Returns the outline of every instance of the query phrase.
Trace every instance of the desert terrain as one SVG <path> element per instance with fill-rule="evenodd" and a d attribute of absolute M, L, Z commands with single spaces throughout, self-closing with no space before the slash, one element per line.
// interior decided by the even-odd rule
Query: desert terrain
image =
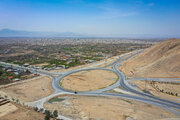
<path fill-rule="evenodd" d="M 177 117 L 170 113 L 164 110 L 149 104 L 144 104 L 146 103 L 139 102 L 132 100 L 125 99 L 113 97 L 103 97 L 83 96 L 60 95 L 58 98 L 62 99 L 60 101 L 48 102 L 45 103 L 45 108 L 52 110 L 57 110 L 62 114 L 68 116 L 72 118 L 87 120 L 92 119 L 115 120 L 125 120 L 130 119 L 145 120 L 159 119 Z"/>
<path fill-rule="evenodd" d="M 0 0 L 0 120 L 180 120 L 180 0 Z"/>
<path fill-rule="evenodd" d="M 159 78 L 157 77 L 164 78 L 180 78 L 180 39 L 171 39 L 159 43 L 151 47 L 146 49 L 140 54 L 124 62 L 121 68 L 120 68 L 124 73 L 130 77 L 146 77 Z"/>
<path fill-rule="evenodd" d="M 4 105 L 1 105 L 0 108 L 0 120 L 23 120 L 21 119 L 26 120 L 44 120 L 44 115 L 41 113 L 35 112 L 34 110 L 24 107 L 21 106 L 13 103 L 8 103 Z"/>
<path fill-rule="evenodd" d="M 118 78 L 118 76 L 114 73 L 110 71 L 102 70 L 89 70 L 87 71 L 83 71 L 71 74 L 63 78 L 61 82 L 60 80 L 60 85 L 64 88 L 69 90 L 78 91 L 89 91 L 98 89 L 106 87 L 115 83 Z"/>
<path fill-rule="evenodd" d="M 156 44 L 146 49 L 141 53 L 133 57 L 122 63 L 122 65 L 120 68 L 127 76 L 127 77 L 131 79 L 131 78 L 180 78 L 180 39 L 170 39 Z M 171 79 L 172 83 L 162 82 L 154 82 L 156 81 L 151 82 L 139 81 L 144 79 L 140 79 L 136 81 L 131 81 L 129 82 L 137 86 L 141 91 L 150 93 L 150 94 L 166 99 L 172 100 L 178 102 L 179 102 L 179 97 L 180 93 L 179 84 L 177 83 L 173 83 L 173 80 L 175 79 Z"/>
<path fill-rule="evenodd" d="M 44 61 L 41 63 L 37 62 L 35 71 L 39 71 L 40 74 L 46 74 L 50 76 L 43 75 L 23 81 L 16 82 L 8 85 L 0 86 L 1 93 L 3 93 L 4 97 L 10 100 L 15 99 L 13 101 L 19 104 L 27 105 L 37 111 L 43 112 L 41 108 L 44 108 L 52 112 L 58 109 L 58 113 L 63 116 L 74 119 L 81 119 L 85 120 L 92 119 L 114 120 L 118 119 L 123 120 L 134 120 L 174 118 L 179 119 L 174 112 L 170 112 L 152 104 L 146 104 L 147 100 L 142 99 L 146 96 L 139 96 L 132 90 L 127 90 L 130 86 L 113 86 L 111 90 L 98 92 L 99 91 L 92 91 L 105 88 L 113 84 L 119 80 L 118 82 L 122 83 L 126 80 L 118 71 L 119 67 L 127 76 L 127 78 L 146 77 L 162 77 L 163 73 L 165 78 L 178 77 L 179 69 L 179 62 L 175 61 L 179 59 L 179 41 L 174 39 L 159 43 L 145 50 L 141 53 L 123 62 L 123 58 L 129 57 L 139 51 L 139 49 L 126 56 L 121 58 L 122 65 L 120 68 L 117 61 L 120 55 L 103 59 L 103 60 L 82 65 L 75 65 L 75 67 L 58 67 L 60 63 L 56 60 L 52 60 L 49 67 L 53 67 L 53 69 L 46 69 L 47 73 L 42 73 L 43 66 L 47 66 L 50 64 Z M 136 81 L 130 81 L 130 83 L 137 86 L 139 91 L 154 96 L 160 97 L 169 100 L 179 103 L 179 97 L 180 93 L 179 88 L 179 84 L 171 83 L 171 84 L 163 82 L 146 82 L 138 80 Z M 15 114 L 23 116 L 25 110 L 22 112 L 20 108 L 28 109 L 26 107 L 18 106 L 15 104 L 7 104 L 7 107 L 0 109 L 0 117 L 4 119 L 12 119 Z M 42 119 L 40 118 L 36 118 L 36 115 L 32 115 L 33 118 L 28 117 L 33 113 L 26 112 L 28 119 Z M 61 74 L 65 76 L 61 78 L 56 75 L 48 72 L 62 72 Z M 71 92 L 61 89 L 54 84 L 58 84 L 65 89 L 72 91 L 79 91 L 77 92 Z M 172 67 L 172 69 L 168 69 L 163 65 L 167 62 L 172 63 L 168 67 Z M 80 96 L 80 91 L 86 91 L 86 96 Z M 159 105 L 171 106 L 160 101 Z M 82 68 L 92 68 L 95 70 L 82 70 Z M 105 65 L 110 65 L 105 68 L 110 70 L 101 70 Z M 120 94 L 124 94 L 126 96 L 120 99 Z M 149 57 L 150 55 L 153 59 L 142 58 L 144 57 Z M 123 79 L 117 79 L 119 75 Z M 102 97 L 105 94 L 110 96 Z M 155 51 L 153 55 L 151 55 L 153 50 Z M 132 99 L 127 99 L 129 95 Z M 174 102 L 171 109 L 179 107 L 173 107 Z M 77 72 L 73 72 L 72 70 L 77 70 Z M 155 104 L 156 100 L 151 102 Z M 66 94 L 74 94 L 75 95 L 68 95 Z M 53 87 L 51 85 L 53 80 Z M 57 93 L 54 93 L 55 89 Z M 168 53 L 169 51 L 173 53 Z M 151 98 L 148 100 L 151 101 Z"/>
<path fill-rule="evenodd" d="M 6 87 L 2 87 L 0 90 L 1 90 L 6 93 L 10 96 L 14 98 L 18 98 L 20 101 L 27 102 L 34 101 L 49 95 L 53 93 L 54 90 L 53 90 L 51 86 L 52 78 L 51 78 L 47 76 L 41 76 L 34 78 L 30 79 L 26 82 L 21 82 L 15 85 L 13 85 Z"/>

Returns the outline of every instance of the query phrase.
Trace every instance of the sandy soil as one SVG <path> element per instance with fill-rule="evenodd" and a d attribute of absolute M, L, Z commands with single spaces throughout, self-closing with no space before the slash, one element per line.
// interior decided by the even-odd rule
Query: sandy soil
<path fill-rule="evenodd" d="M 111 98 L 107 97 L 77 96 L 67 96 L 63 95 L 65 96 L 58 96 L 61 98 L 65 98 L 65 100 L 61 102 L 45 103 L 45 108 L 49 109 L 50 110 L 57 110 L 62 114 L 66 116 L 68 116 L 74 119 L 78 119 L 77 118 L 85 120 L 93 119 L 112 120 L 124 120 L 128 118 L 130 118 L 138 120 L 147 120 L 158 119 L 174 117 L 176 116 L 164 110 L 152 105 L 139 102 L 131 100 L 123 99 L 112 97 Z"/>
<path fill-rule="evenodd" d="M 148 48 L 144 51 L 138 55 L 124 62 L 121 68 L 120 68 L 126 75 L 134 77 L 153 77 L 157 78 L 158 77 L 165 78 L 169 77 L 170 78 L 179 78 L 180 76 L 180 39 L 169 39 L 171 40 L 164 41 L 152 46 L 153 47 Z"/>
<path fill-rule="evenodd" d="M 60 83 L 60 84 L 63 88 L 75 91 L 85 91 L 94 90 L 106 87 L 116 82 L 116 81 L 118 77 L 116 74 L 110 71 L 102 70 L 91 70 L 87 71 L 83 71 L 71 74 L 72 75 L 67 76 L 64 78 L 63 79 Z"/>
<path fill-rule="evenodd" d="M 49 95 L 53 93 L 53 90 L 51 86 L 52 79 L 50 77 L 46 76 L 42 76 L 42 77 L 33 78 L 32 80 L 28 80 L 28 82 L 23 82 L 25 83 L 21 82 L 21 83 L 10 86 L 3 88 L 0 89 L 1 90 L 6 93 L 10 96 L 16 98 L 17 98 L 21 101 L 26 102 L 34 101 Z"/>
<path fill-rule="evenodd" d="M 10 103 L 8 103 L 12 105 L 11 106 L 7 106 L 6 110 L 7 109 L 11 109 L 13 106 L 14 111 L 8 112 L 9 113 L 5 115 L 1 117 L 0 116 L 0 120 L 44 120 L 44 115 L 41 113 L 35 112 L 35 111 L 21 106 L 16 104 L 17 105 Z M 15 109 L 16 107 L 16 111 Z"/>
<path fill-rule="evenodd" d="M 1 117 L 15 111 L 18 109 L 16 106 L 11 103 L 6 103 L 8 104 L 1 105 L 0 108 L 0 120 L 1 118 Z"/>
<path fill-rule="evenodd" d="M 95 67 L 103 67 L 112 63 L 119 58 L 117 57 L 119 56 L 116 56 L 109 58 L 102 61 L 105 61 L 105 63 L 97 66 Z"/>
<path fill-rule="evenodd" d="M 42 63 L 40 64 L 35 64 L 35 66 L 40 67 L 47 65 L 49 64 L 47 63 Z"/>
<path fill-rule="evenodd" d="M 172 100 L 173 101 L 180 102 L 180 87 L 179 87 L 180 85 L 178 84 L 164 83 L 154 82 L 152 85 L 151 82 L 139 81 L 130 81 L 130 83 L 134 84 L 139 87 L 142 91 L 145 90 L 156 96 L 166 99 Z M 170 95 L 165 92 L 172 92 L 174 95 L 171 95 Z M 160 92 L 160 90 L 163 90 L 163 92 Z M 176 94 L 177 92 L 178 96 L 175 95 Z"/>

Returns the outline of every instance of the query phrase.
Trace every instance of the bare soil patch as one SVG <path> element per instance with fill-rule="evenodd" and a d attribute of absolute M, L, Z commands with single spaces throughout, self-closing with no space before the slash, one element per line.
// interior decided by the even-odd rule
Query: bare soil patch
<path fill-rule="evenodd" d="M 117 57 L 119 56 L 115 56 L 110 58 L 108 58 L 101 61 L 104 62 L 104 63 L 97 66 L 95 67 L 103 67 L 108 65 L 112 63 L 119 58 Z"/>
<path fill-rule="evenodd" d="M 4 114 L 6 115 L 0 117 L 1 120 L 44 120 L 44 115 L 42 113 L 36 112 L 35 111 L 21 106 L 16 104 L 8 103 L 9 104 L 7 107 L 7 103 L 5 107 L 6 107 L 5 109 L 7 114 Z M 1 111 L 1 106 L 0 109 Z M 5 112 L 4 110 L 3 112 Z"/>
<path fill-rule="evenodd" d="M 35 66 L 40 67 L 47 65 L 49 64 L 47 63 L 42 63 L 40 64 L 35 64 Z"/>
<path fill-rule="evenodd" d="M 74 73 L 63 78 L 63 79 L 60 83 L 60 84 L 63 88 L 75 91 L 87 91 L 94 90 L 106 87 L 110 85 L 111 85 L 117 81 L 118 77 L 116 74 L 110 71 L 102 70 L 90 70 L 86 71 L 83 71 L 75 73 Z"/>
<path fill-rule="evenodd" d="M 131 58 L 123 63 L 121 68 L 120 68 L 126 75 L 134 77 L 153 77 L 158 78 L 156 77 L 165 78 L 179 78 L 180 76 L 180 39 L 169 39 L 171 40 L 164 41 L 152 46 L 152 47 L 146 49 L 141 53 L 132 58 Z"/>
<path fill-rule="evenodd" d="M 11 103 L 6 103 L 8 104 L 1 105 L 0 108 L 0 118 L 3 116 L 15 111 L 18 109 L 16 106 Z"/>
<path fill-rule="evenodd" d="M 51 78 L 47 76 L 41 76 L 43 77 L 38 77 L 31 79 L 33 80 L 28 80 L 28 82 L 21 82 L 18 84 L 17 84 L 3 88 L 1 88 L 2 91 L 6 93 L 10 96 L 16 98 L 17 98 L 21 101 L 26 102 L 34 101 L 49 95 L 53 93 L 54 90 L 53 90 L 51 86 L 52 78 Z"/>
<path fill-rule="evenodd" d="M 68 116 L 74 119 L 81 119 L 85 120 L 94 119 L 113 120 L 124 120 L 128 118 L 130 118 L 140 120 L 147 120 L 158 119 L 176 117 L 176 116 L 162 109 L 152 105 L 139 102 L 131 100 L 126 99 L 122 99 L 114 97 L 101 97 L 83 96 L 79 96 L 61 95 L 63 96 L 59 96 L 60 99 L 64 98 L 65 100 L 58 102 L 57 101 L 52 103 L 46 102 L 45 104 L 45 108 L 46 108 L 53 111 L 53 110 L 57 110 L 62 114 L 66 116 Z"/>

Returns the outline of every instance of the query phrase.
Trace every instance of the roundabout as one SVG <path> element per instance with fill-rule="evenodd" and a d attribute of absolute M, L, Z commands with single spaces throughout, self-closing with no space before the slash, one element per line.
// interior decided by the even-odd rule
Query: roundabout
<path fill-rule="evenodd" d="M 67 76 L 66 76 L 60 80 L 60 86 L 65 89 L 72 91 L 89 91 L 96 90 L 108 87 L 108 86 L 112 85 L 117 82 L 118 78 L 118 75 L 110 70 L 86 70 L 78 72 L 77 72 L 70 74 Z"/>
<path fill-rule="evenodd" d="M 43 105 L 49 100 L 58 98 L 59 95 L 72 95 L 81 96 L 108 97 L 112 97 L 123 98 L 127 100 L 133 100 L 156 106 L 177 115 L 180 115 L 179 108 L 180 110 L 180 104 L 173 101 L 171 101 L 153 96 L 149 94 L 142 92 L 139 91 L 126 80 L 126 76 L 118 69 L 119 65 L 124 61 L 142 52 L 142 50 L 132 52 L 119 56 L 119 59 L 118 59 L 111 64 L 108 65 L 104 67 L 96 68 L 86 67 L 88 68 L 83 68 L 65 72 L 63 72 L 57 77 L 49 74 L 49 76 L 53 78 L 52 87 L 54 88 L 55 92 L 52 94 L 39 100 L 28 103 L 29 106 L 34 106 L 40 108 L 47 108 Z M 112 90 L 117 87 L 121 87 L 121 89 L 134 94 L 110 93 L 105 91 Z M 106 68 L 112 65 L 112 69 L 108 69 Z M 102 71 L 107 73 L 106 74 L 102 73 L 101 75 Z M 103 84 L 101 84 L 100 80 L 104 80 L 102 81 Z M 106 79 L 110 79 L 108 83 Z M 91 80 L 95 81 L 93 84 Z M 105 82 L 107 84 L 105 84 L 103 82 Z"/>

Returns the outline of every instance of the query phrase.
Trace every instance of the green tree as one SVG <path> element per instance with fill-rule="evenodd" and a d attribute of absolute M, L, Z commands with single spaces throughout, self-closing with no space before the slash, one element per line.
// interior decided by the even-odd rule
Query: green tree
<path fill-rule="evenodd" d="M 17 98 L 16 103 L 19 103 L 19 99 L 18 100 Z"/>
<path fill-rule="evenodd" d="M 53 112 L 53 117 L 56 118 L 58 117 L 58 112 L 59 111 L 55 110 Z"/>
<path fill-rule="evenodd" d="M 164 92 L 164 90 L 161 91 Z"/>
<path fill-rule="evenodd" d="M 44 112 L 44 109 L 42 108 L 40 108 L 40 112 Z"/>
<path fill-rule="evenodd" d="M 34 107 L 34 110 L 37 111 L 39 110 L 38 107 Z"/>
<path fill-rule="evenodd" d="M 46 115 L 44 120 L 51 120 L 49 119 L 51 118 Z"/>
<path fill-rule="evenodd" d="M 45 110 L 45 120 L 50 120 L 50 111 L 49 110 Z"/>

